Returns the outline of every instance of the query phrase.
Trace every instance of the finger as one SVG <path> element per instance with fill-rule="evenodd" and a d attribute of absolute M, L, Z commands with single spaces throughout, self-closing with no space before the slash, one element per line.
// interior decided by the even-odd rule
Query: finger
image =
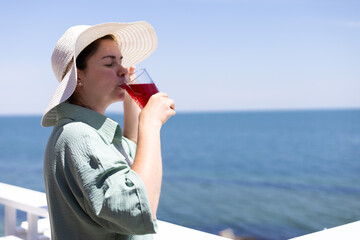
<path fill-rule="evenodd" d="M 132 66 L 128 68 L 128 70 L 129 74 L 133 74 L 135 71 L 136 66 Z"/>
<path fill-rule="evenodd" d="M 167 98 L 168 96 L 166 93 L 162 92 L 157 92 L 159 93 L 154 94 L 159 97 L 163 97 Z"/>
<path fill-rule="evenodd" d="M 174 100 L 171 99 L 166 97 L 165 99 L 164 97 L 164 102 L 165 100 L 166 104 L 170 109 L 175 110 L 175 104 Z"/>
<path fill-rule="evenodd" d="M 173 110 L 175 111 L 175 104 L 174 100 L 170 99 L 169 98 L 170 102 L 170 103 L 169 107 Z"/>
<path fill-rule="evenodd" d="M 175 109 L 171 109 L 171 113 L 170 113 L 173 117 L 176 113 Z"/>

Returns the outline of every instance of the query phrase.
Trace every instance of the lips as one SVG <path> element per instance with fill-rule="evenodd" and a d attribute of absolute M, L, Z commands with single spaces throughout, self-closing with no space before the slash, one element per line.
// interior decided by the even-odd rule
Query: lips
<path fill-rule="evenodd" d="M 119 85 L 121 88 L 125 88 L 122 86 L 125 85 L 126 79 L 126 77 L 121 77 L 119 81 L 118 87 Z"/>

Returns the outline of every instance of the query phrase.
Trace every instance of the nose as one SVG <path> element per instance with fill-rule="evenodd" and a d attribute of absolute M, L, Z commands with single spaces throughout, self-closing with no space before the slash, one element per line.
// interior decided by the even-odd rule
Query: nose
<path fill-rule="evenodd" d="M 128 73 L 128 69 L 123 67 L 121 64 L 120 67 L 118 71 L 118 75 L 121 77 L 123 77 L 127 75 Z"/>

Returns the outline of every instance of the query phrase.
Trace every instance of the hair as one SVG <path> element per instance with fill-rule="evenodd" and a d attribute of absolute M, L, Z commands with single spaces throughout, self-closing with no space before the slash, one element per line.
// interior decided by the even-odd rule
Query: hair
<path fill-rule="evenodd" d="M 104 40 L 108 39 L 109 40 L 113 40 L 117 42 L 117 40 L 115 36 L 111 34 L 109 34 L 97 39 L 90 44 L 83 50 L 81 52 L 76 59 L 76 63 L 77 69 L 81 70 L 85 70 L 87 66 L 87 62 L 90 57 L 95 54 L 99 46 L 101 41 Z"/>

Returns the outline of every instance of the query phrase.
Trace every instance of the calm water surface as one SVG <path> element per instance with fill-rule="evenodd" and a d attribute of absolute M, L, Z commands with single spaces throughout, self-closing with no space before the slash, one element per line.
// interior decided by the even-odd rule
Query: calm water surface
<path fill-rule="evenodd" d="M 360 220 L 360 110 L 325 111 L 246 112 L 222 113 L 179 113 L 168 121 L 162 130 L 162 139 L 164 170 L 163 187 L 158 214 L 159 219 L 216 234 L 223 229 L 231 228 L 238 236 L 252 236 L 258 239 L 285 239 Z M 44 192 L 42 173 L 43 152 L 51 129 L 40 127 L 40 115 L 31 117 L 0 117 L 0 181 Z M 4 210 L 0 207 L 0 235 L 3 234 L 3 220 Z M 110 115 L 121 123 L 122 115 Z M 25 221 L 25 215 L 20 213 L 19 217 Z"/>

